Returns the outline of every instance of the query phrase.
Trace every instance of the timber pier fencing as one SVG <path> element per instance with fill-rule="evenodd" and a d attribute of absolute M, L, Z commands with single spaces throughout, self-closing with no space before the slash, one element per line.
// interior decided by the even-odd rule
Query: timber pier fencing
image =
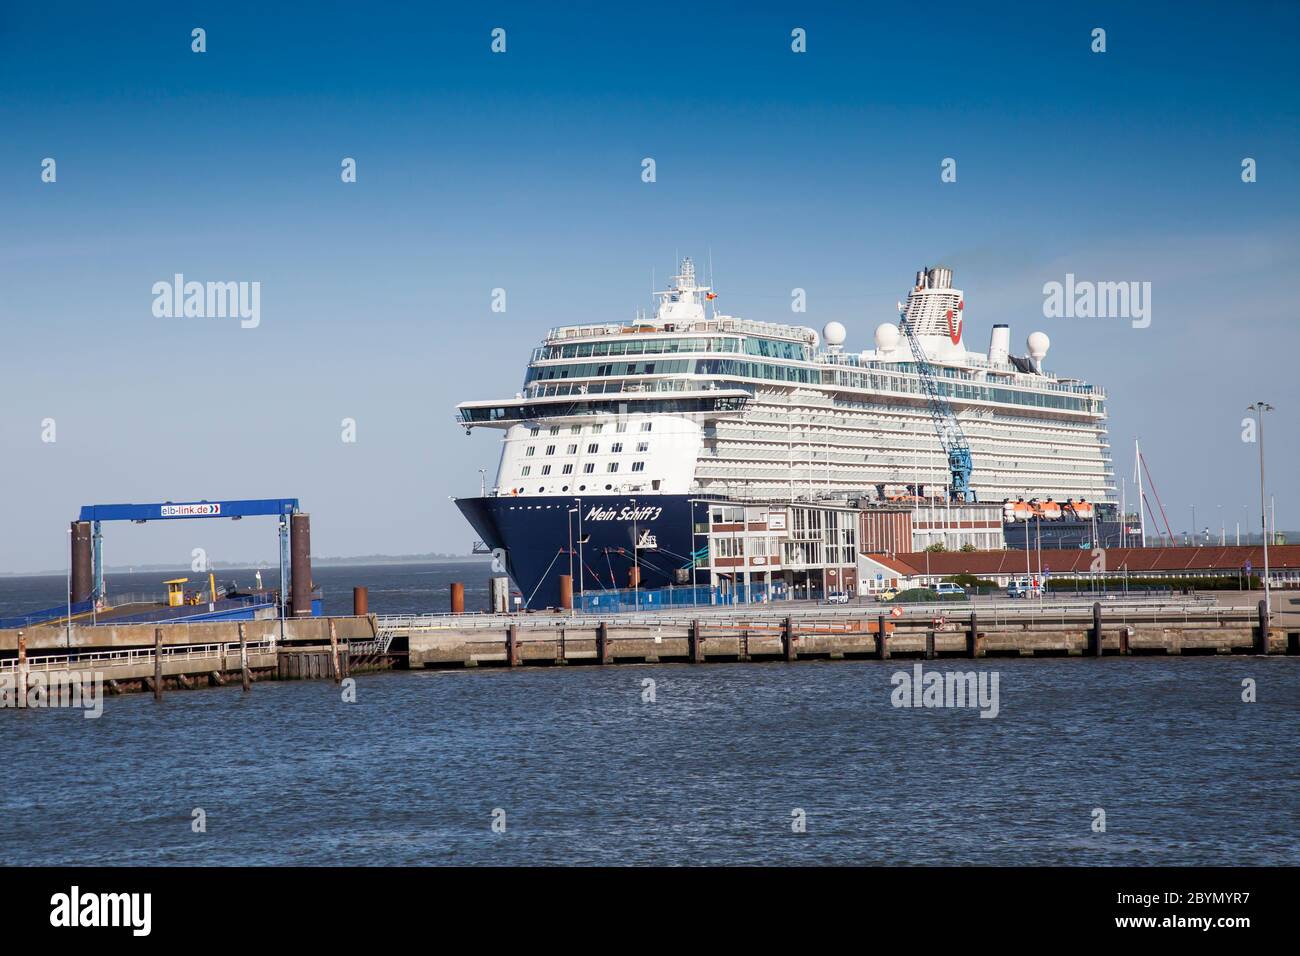
<path fill-rule="evenodd" d="M 340 681 L 357 674 L 390 669 L 733 662 L 904 658 L 1081 657 L 1266 654 L 1300 656 L 1300 631 L 1277 626 L 1261 601 L 1256 608 L 1223 606 L 1207 602 L 1041 605 L 1028 603 L 1011 606 L 808 607 L 701 608 L 698 613 L 555 614 L 363 616 L 178 625 L 119 625 L 108 628 L 45 627 L 0 631 L 0 688 L 22 690 L 45 680 L 101 680 L 108 693 L 154 692 L 240 684 L 246 691 L 257 681 L 313 679 Z"/>
<path fill-rule="evenodd" d="M 165 690 L 184 690 L 239 684 L 247 692 L 255 682 L 269 680 L 332 679 L 337 683 L 352 675 L 402 667 L 406 662 L 388 651 L 391 641 L 377 638 L 374 617 L 317 619 L 285 622 L 284 637 L 278 620 L 220 624 L 214 632 L 216 636 L 237 635 L 237 640 L 189 640 L 210 630 L 199 625 L 116 625 L 101 648 L 87 650 L 84 636 L 64 652 L 49 649 L 56 635 L 64 635 L 65 628 L 37 628 L 0 633 L 0 689 L 23 697 L 30 689 L 48 684 L 101 682 L 107 693 L 151 692 L 159 699 Z M 357 640 L 339 634 L 359 634 Z M 11 641 L 14 653 L 6 652 Z"/>

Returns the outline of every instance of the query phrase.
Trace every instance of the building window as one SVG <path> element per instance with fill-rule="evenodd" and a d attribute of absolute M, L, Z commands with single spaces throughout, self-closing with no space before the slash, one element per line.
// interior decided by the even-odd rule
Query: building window
<path fill-rule="evenodd" d="M 614 473 L 618 471 L 619 463 L 617 462 L 610 462 L 607 467 L 607 472 Z"/>
<path fill-rule="evenodd" d="M 644 470 L 644 462 L 642 461 L 633 462 L 632 469 L 633 472 L 640 472 Z"/>
<path fill-rule="evenodd" d="M 573 464 L 565 464 L 562 470 L 562 474 L 567 475 L 571 474 L 573 470 Z"/>
<path fill-rule="evenodd" d="M 602 433 L 603 429 L 603 424 L 596 424 L 592 426 L 592 434 L 598 434 Z"/>
<path fill-rule="evenodd" d="M 627 422 L 618 422 L 616 428 L 617 433 L 622 433 L 626 432 L 627 428 Z"/>
<path fill-rule="evenodd" d="M 587 454 L 594 454 L 598 453 L 599 449 L 599 443 L 590 443 L 587 447 Z"/>
<path fill-rule="evenodd" d="M 623 449 L 622 442 L 614 442 L 611 447 L 611 453 L 621 453 Z"/>
<path fill-rule="evenodd" d="M 547 455 L 553 455 L 555 451 L 556 445 L 547 445 L 545 453 Z"/>
<path fill-rule="evenodd" d="M 530 475 L 531 470 L 531 466 L 524 466 L 521 471 L 521 476 L 526 477 Z"/>
<path fill-rule="evenodd" d="M 560 430 L 559 426 L 552 426 L 549 431 L 550 435 L 554 436 L 559 434 Z"/>
<path fill-rule="evenodd" d="M 540 429 L 536 426 L 530 428 L 530 436 L 535 437 L 539 434 Z"/>
<path fill-rule="evenodd" d="M 652 429 L 652 422 L 650 421 L 642 422 L 641 429 L 642 432 L 650 432 Z"/>
<path fill-rule="evenodd" d="M 551 470 L 551 466 L 549 464 L 543 466 L 541 470 L 541 475 L 546 476 L 550 474 Z"/>
<path fill-rule="evenodd" d="M 572 434 L 576 435 L 581 434 L 581 425 L 573 425 L 570 430 Z"/>
<path fill-rule="evenodd" d="M 584 474 L 591 474 L 594 472 L 595 464 L 593 463 L 588 463 L 584 465 Z"/>
<path fill-rule="evenodd" d="M 637 452 L 647 452 L 649 447 L 648 441 L 637 442 Z"/>
<path fill-rule="evenodd" d="M 533 456 L 535 452 L 535 446 L 527 446 L 526 451 L 526 456 Z"/>
<path fill-rule="evenodd" d="M 578 449 L 578 444 L 569 444 L 567 447 L 567 454 L 573 455 L 577 453 Z"/>

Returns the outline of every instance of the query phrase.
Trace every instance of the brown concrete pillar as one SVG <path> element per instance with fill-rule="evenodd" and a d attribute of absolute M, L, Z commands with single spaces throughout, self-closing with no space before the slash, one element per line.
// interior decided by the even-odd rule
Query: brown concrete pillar
<path fill-rule="evenodd" d="M 456 581 L 450 584 L 450 609 L 452 614 L 460 614 L 464 613 L 464 584 Z"/>
<path fill-rule="evenodd" d="M 364 586 L 353 587 L 353 616 L 364 616 L 368 615 L 368 588 Z"/>
<path fill-rule="evenodd" d="M 564 609 L 572 609 L 573 605 L 573 595 L 572 576 L 567 574 L 561 574 L 559 579 L 560 583 L 560 602 L 559 606 Z"/>
<path fill-rule="evenodd" d="M 90 599 L 93 587 L 92 548 L 92 526 L 90 522 L 74 521 L 71 525 L 71 585 L 70 598 L 73 603 L 81 602 Z"/>
<path fill-rule="evenodd" d="M 290 516 L 291 548 L 291 594 L 292 616 L 296 618 L 311 616 L 311 602 L 312 582 L 309 514 L 304 513 L 295 513 Z"/>

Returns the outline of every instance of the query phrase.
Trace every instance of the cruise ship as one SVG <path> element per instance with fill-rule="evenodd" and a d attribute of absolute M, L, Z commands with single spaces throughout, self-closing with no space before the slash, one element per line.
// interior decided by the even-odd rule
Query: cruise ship
<path fill-rule="evenodd" d="M 1025 355 L 1012 355 L 1009 325 L 993 324 L 986 353 L 967 350 L 966 299 L 945 266 L 919 270 L 895 321 L 878 324 L 870 348 L 852 352 L 846 326 L 832 321 L 822 329 L 741 318 L 720 312 L 714 289 L 700 284 L 689 257 L 649 314 L 630 321 L 555 327 L 532 352 L 522 388 L 512 399 L 462 402 L 456 418 L 465 429 L 490 428 L 501 433 L 501 457 L 493 486 L 456 503 L 517 586 L 524 607 L 556 606 L 565 574 L 583 590 L 699 584 L 708 559 L 708 516 L 721 502 L 845 502 L 861 507 L 909 504 L 919 509 L 952 500 L 951 460 L 932 410 L 935 387 L 958 424 L 973 463 L 963 500 L 997 504 L 1007 530 L 1000 547 L 1104 544 L 1118 523 L 1103 390 L 1078 378 L 1059 376 L 1045 367 L 1049 338 L 1037 330 L 1027 337 Z"/>

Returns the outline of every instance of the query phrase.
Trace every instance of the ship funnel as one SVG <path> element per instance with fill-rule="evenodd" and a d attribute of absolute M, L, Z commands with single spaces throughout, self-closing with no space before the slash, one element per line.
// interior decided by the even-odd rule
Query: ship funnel
<path fill-rule="evenodd" d="M 927 270 L 926 275 L 928 282 L 928 287 L 934 289 L 950 289 L 952 286 L 952 269 L 942 266 L 937 266 Z"/>
<path fill-rule="evenodd" d="M 988 354 L 989 363 L 1000 364 L 1007 364 L 1009 359 L 1009 351 L 1010 341 L 1009 324 L 995 324 L 992 329 Z"/>

